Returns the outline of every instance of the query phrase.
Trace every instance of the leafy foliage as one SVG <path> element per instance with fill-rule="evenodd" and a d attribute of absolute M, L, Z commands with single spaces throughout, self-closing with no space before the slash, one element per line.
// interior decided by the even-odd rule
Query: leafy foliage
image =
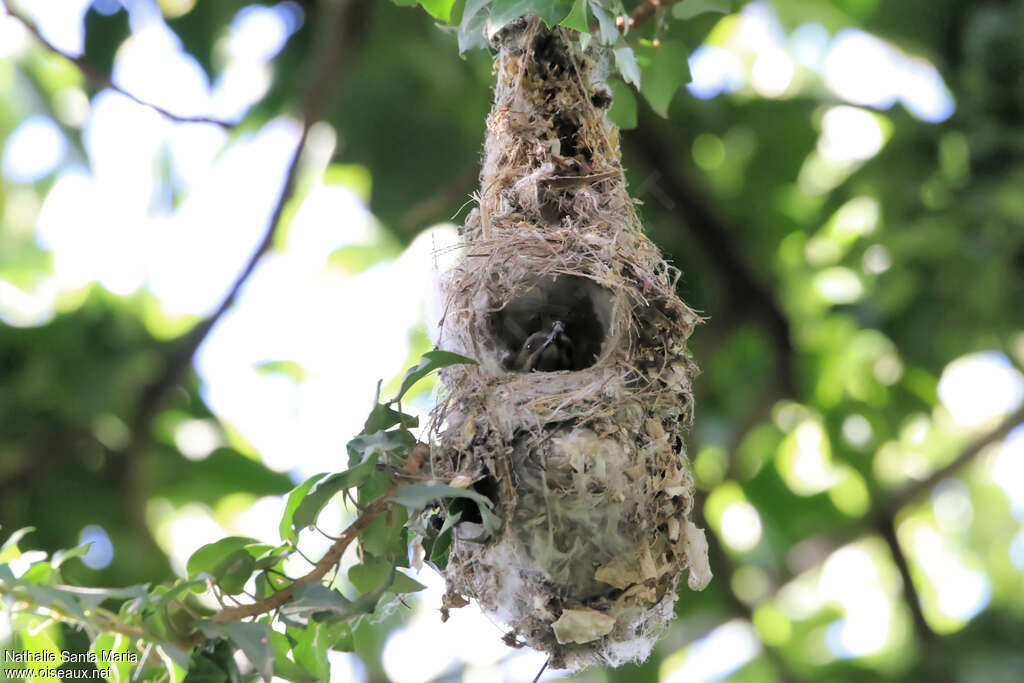
<path fill-rule="evenodd" d="M 716 578 L 707 591 L 680 605 L 665 647 L 675 647 L 721 625 L 731 637 L 749 626 L 759 655 L 726 676 L 730 680 L 999 680 L 1020 671 L 1021 576 L 1019 506 L 997 437 L 962 469 L 946 469 L 972 439 L 990 439 L 992 420 L 967 429 L 953 423 L 942 382 L 953 360 L 978 352 L 997 355 L 1013 375 L 1024 362 L 1021 100 L 1013 84 L 1024 63 L 1021 4 L 858 0 L 739 2 L 684 0 L 625 32 L 615 19 L 645 3 L 521 3 L 582 34 L 581 41 L 633 52 L 640 77 L 611 74 L 612 120 L 624 128 L 623 158 L 646 230 L 682 272 L 680 294 L 711 319 L 695 336 L 697 421 L 687 439 L 711 540 Z M 308 567 L 295 552 L 329 496 L 388 501 L 387 467 L 400 464 L 414 420 L 396 403 L 381 402 L 348 454 L 359 474 L 324 472 L 304 484 L 266 466 L 234 416 L 211 412 L 209 391 L 188 371 L 170 383 L 149 430 L 137 409 L 197 319 L 167 313 L 147 286 L 131 294 L 95 275 L 69 274 L 53 246 L 55 222 L 82 238 L 77 249 L 100 244 L 122 256 L 144 229 L 106 233 L 84 219 L 95 213 L 103 227 L 121 225 L 122 210 L 146 199 L 118 190 L 96 208 L 54 216 L 69 182 L 111 167 L 97 152 L 97 127 L 109 90 L 2 19 L 0 133 L 5 163 L 0 188 L 0 394 L 0 582 L 5 588 L 0 640 L 16 652 L 133 652 L 143 636 L 157 642 L 143 662 L 108 661 L 111 680 L 183 679 L 192 659 L 216 681 L 236 676 L 233 653 L 246 641 L 255 663 L 271 648 L 274 674 L 290 680 L 326 680 L 328 648 L 357 653 L 371 681 L 385 679 L 380 652 L 397 619 L 381 609 L 388 596 L 356 591 L 344 574 L 330 588 L 316 581 L 297 587 L 278 617 L 289 622 L 281 633 L 256 620 L 248 633 L 228 633 L 210 621 L 219 604 L 196 600 L 238 586 L 232 567 L 249 568 L 253 596 L 266 600 Z M 321 181 L 337 190 L 351 189 L 374 215 L 376 239 L 335 249 L 332 263 L 347 273 L 371 273 L 376 262 L 396 256 L 426 226 L 455 217 L 474 187 L 492 69 L 486 35 L 495 4 L 478 0 L 371 3 L 339 3 L 367 9 L 324 115 L 338 141 Z M 899 100 L 866 103 L 839 91 L 825 62 L 841 38 L 880 39 L 916 70 L 932 64 L 956 106 L 947 119 L 926 120 Z M 266 495 L 288 497 L 280 523 L 281 547 L 243 543 L 188 580 L 176 578 L 165 550 L 167 511 L 204 510 L 203 519 L 222 521 Z M 255 71 L 269 78 L 268 90 L 209 153 L 224 158 L 279 116 L 299 114 L 323 4 L 301 0 L 280 5 L 296 19 L 281 51 Z M 234 20 L 250 2 L 161 3 L 167 45 L 180 44 L 209 84 L 224 79 Z M 214 135 L 200 126 L 161 123 L 141 141 L 118 129 L 118 166 L 146 144 L 157 149 L 155 163 L 129 169 L 159 189 L 147 201 L 174 217 L 201 188 L 178 177 L 181 139 Z M 453 530 L 474 500 L 449 497 L 423 506 L 423 514 L 448 506 L 440 529 L 419 517 L 381 516 L 366 531 L 375 570 L 394 557 L 395 577 L 406 574 L 398 549 L 412 533 L 424 533 L 425 562 L 444 567 Z M 85 62 L 104 75 L 144 38 L 124 8 L 106 16 L 98 3 L 85 15 Z M 17 129 L 36 116 L 55 123 L 68 146 L 56 169 L 29 180 L 13 178 L 7 164 Z M 848 126 L 829 139 L 825 115 L 846 106 L 877 125 L 879 148 L 835 170 L 819 163 L 828 144 L 859 139 Z M 597 674 L 609 680 L 652 680 L 713 647 L 660 651 L 645 665 Z M 724 59 L 726 88 L 709 92 L 696 65 L 692 93 L 680 88 L 683 54 Z M 315 374 L 274 352 L 262 359 L 261 374 L 290 387 L 319 381 Z M 395 312 L 382 305 L 370 322 L 333 307 L 321 312 L 358 336 L 374 337 Z M 102 527 L 117 555 L 101 569 L 82 561 L 85 525 Z M 760 90 L 753 73 L 783 53 L 795 70 L 784 92 Z M 220 441 L 204 459 L 187 453 L 177 435 L 195 423 L 213 428 Z M 209 234 L 241 234 L 243 208 L 225 199 Z M 852 71 L 874 89 L 903 69 L 878 71 L 861 51 Z M 752 521 L 761 532 L 755 546 L 733 545 L 736 519 Z M 974 372 L 969 401 L 984 405 L 1000 388 Z M 981 589 L 977 613 L 952 617 L 943 608 L 964 604 L 965 588 Z M 181 270 L 194 271 L 208 245 L 196 239 L 180 258 Z M 877 651 L 843 650 L 851 633 L 871 633 Z M 314 181 L 303 175 L 285 223 L 298 214 Z M 209 632 L 201 648 L 178 647 L 200 622 Z M 53 315 L 9 317 L 46 300 Z M 766 54 L 755 40 L 774 36 L 781 52 Z M 66 662 L 61 671 L 94 671 L 93 662 Z M 853 558 L 868 575 L 836 572 Z M 379 282 L 360 294 L 385 301 Z M 886 618 L 864 621 L 870 606 L 882 608 Z M 815 488 L 802 478 L 808 472 L 824 475 Z M 898 532 L 894 543 L 882 535 L 887 521 Z M 429 346 L 418 338 L 412 359 Z"/>
<path fill-rule="evenodd" d="M 427 479 L 421 483 L 397 484 L 395 472 L 423 480 L 418 465 L 409 460 L 417 441 L 409 430 L 417 421 L 394 407 L 414 384 L 440 368 L 474 361 L 451 352 L 429 351 L 406 374 L 396 398 L 374 405 L 363 433 L 348 443 L 351 468 L 340 473 L 315 475 L 291 490 L 280 525 L 283 544 L 275 548 L 248 537 L 229 536 L 198 548 L 186 562 L 187 579 L 153 587 L 143 584 L 121 589 L 81 589 L 65 585 L 61 566 L 88 551 L 86 546 L 53 552 L 22 551 L 20 545 L 32 528 L 14 530 L 0 548 L 0 592 L 16 623 L 27 633 L 50 621 L 70 623 L 90 634 L 93 650 L 102 650 L 112 632 L 126 639 L 117 645 L 125 661 L 100 661 L 96 665 L 113 679 L 116 665 L 140 662 L 141 653 L 154 646 L 162 656 L 148 667 L 163 667 L 173 681 L 241 681 L 251 672 L 268 681 L 272 674 L 299 681 L 323 680 L 329 668 L 327 653 L 333 649 L 352 650 L 352 636 L 364 616 L 386 611 L 397 595 L 422 590 L 424 586 L 397 568 L 409 566 L 409 527 L 426 528 L 421 518 L 432 515 L 437 502 L 452 497 L 473 500 L 485 521 L 485 534 L 496 533 L 500 525 L 491 501 L 475 491 L 455 488 Z M 285 574 L 287 561 L 300 554 L 299 535 L 316 524 L 318 516 L 337 494 L 355 489 L 363 511 L 312 571 L 299 580 Z M 346 548 L 355 541 L 359 561 L 348 568 L 347 579 L 357 596 L 346 598 L 336 578 L 329 583 L 322 581 L 329 569 L 336 569 Z M 224 607 L 226 597 L 248 594 L 252 607 Z M 24 636 L 14 644 L 26 652 L 38 652 L 39 644 Z M 443 565 L 446 560 L 440 547 L 431 542 L 431 562 Z M 242 651 L 252 671 L 240 671 L 234 652 Z M 460 516 L 448 517 L 441 533 L 451 534 Z M 201 596 L 214 597 L 223 609 L 216 613 Z M 287 627 L 284 634 L 270 629 L 275 618 Z M 59 657 L 49 664 L 61 665 Z"/>

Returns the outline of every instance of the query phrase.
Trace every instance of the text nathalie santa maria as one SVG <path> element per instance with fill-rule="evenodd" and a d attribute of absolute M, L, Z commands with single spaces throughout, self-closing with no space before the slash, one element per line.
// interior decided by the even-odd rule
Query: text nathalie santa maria
<path fill-rule="evenodd" d="M 95 664 L 104 663 L 138 663 L 138 653 L 130 651 L 126 652 L 109 650 L 100 650 L 96 652 L 73 652 L 65 650 L 58 652 L 52 650 L 34 651 L 22 651 L 4 650 L 4 661 L 17 663 L 28 664 L 34 663 L 41 664 L 91 663 Z"/>

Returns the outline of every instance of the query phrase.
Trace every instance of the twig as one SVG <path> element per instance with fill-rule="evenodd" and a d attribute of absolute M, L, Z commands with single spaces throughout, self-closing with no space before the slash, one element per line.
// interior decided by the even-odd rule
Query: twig
<path fill-rule="evenodd" d="M 647 0 L 632 10 L 629 16 L 629 23 L 630 27 L 639 25 L 655 17 L 659 10 L 666 10 L 680 0 Z"/>
<path fill-rule="evenodd" d="M 894 563 L 901 576 L 903 599 L 911 613 L 915 633 L 920 640 L 926 643 L 934 640 L 936 635 L 924 616 L 921 599 L 911 573 L 908 559 L 899 542 L 896 530 L 895 518 L 891 517 L 885 517 L 877 520 L 876 529 L 885 541 L 889 549 Z"/>
<path fill-rule="evenodd" d="M 656 16 L 660 10 L 666 10 L 681 0 L 646 0 L 642 4 L 638 5 L 634 10 L 627 15 L 616 16 L 615 21 L 616 25 L 620 32 L 625 32 L 648 21 Z M 591 32 L 599 30 L 599 23 L 595 18 L 589 25 Z"/>
<path fill-rule="evenodd" d="M 531 683 L 538 683 L 542 675 L 548 666 L 550 662 L 550 655 L 545 661 Z"/>
<path fill-rule="evenodd" d="M 1006 417 L 996 428 L 976 439 L 967 447 L 952 461 L 934 472 L 926 478 L 912 484 L 888 498 L 884 513 L 891 518 L 904 506 L 933 489 L 936 484 L 950 476 L 970 462 L 989 446 L 997 441 L 1003 440 L 1015 427 L 1024 423 L 1024 407 Z"/>
<path fill-rule="evenodd" d="M 62 57 L 73 63 L 84 76 L 96 87 L 110 89 L 128 98 L 137 103 L 150 109 L 175 122 L 182 123 L 212 124 L 227 129 L 233 128 L 237 124 L 216 118 L 197 116 L 181 116 L 155 104 L 144 100 L 115 84 L 109 75 L 101 72 L 88 63 L 83 56 L 75 56 L 60 49 L 44 37 L 35 23 L 13 9 L 7 0 L 0 0 L 7 14 L 22 24 L 47 51 Z"/>
<path fill-rule="evenodd" d="M 288 166 L 284 185 L 273 210 L 262 240 L 215 311 L 199 323 L 170 350 L 165 359 L 163 372 L 141 391 L 134 418 L 130 424 L 132 437 L 128 445 L 111 460 L 121 461 L 122 481 L 130 519 L 134 520 L 137 533 L 143 537 L 149 537 L 145 524 L 144 507 L 145 503 L 139 455 L 150 441 L 152 424 L 166 397 L 185 375 L 197 349 L 216 323 L 235 302 L 242 288 L 263 256 L 270 250 L 275 240 L 283 212 L 295 189 L 302 151 L 312 124 L 324 116 L 344 65 L 344 57 L 350 54 L 363 30 L 373 3 L 368 0 L 355 0 L 346 3 L 336 2 L 327 4 L 327 16 L 322 18 L 310 69 L 307 87 L 301 98 L 303 115 L 302 131 Z"/>
<path fill-rule="evenodd" d="M 211 617 L 212 622 L 223 623 L 260 615 L 278 608 L 290 601 L 294 593 L 299 587 L 319 581 L 340 562 L 342 556 L 350 543 L 369 527 L 378 516 L 387 510 L 391 504 L 389 491 L 368 506 L 365 510 L 339 537 L 320 560 L 316 562 L 312 570 L 272 595 L 255 603 L 233 607 L 226 607 Z"/>
<path fill-rule="evenodd" d="M 909 486 L 886 500 L 871 517 L 873 525 L 885 541 L 902 579 L 904 599 L 911 613 L 916 634 L 924 643 L 932 640 L 937 636 L 924 617 L 920 595 L 913 581 L 908 559 L 899 541 L 896 529 L 897 516 L 902 508 L 933 489 L 936 485 L 972 461 L 990 445 L 1005 438 L 1014 428 L 1024 422 L 1024 407 L 1002 421 L 999 426 L 971 443 L 964 451 L 951 462 L 934 472 L 928 477 Z"/>

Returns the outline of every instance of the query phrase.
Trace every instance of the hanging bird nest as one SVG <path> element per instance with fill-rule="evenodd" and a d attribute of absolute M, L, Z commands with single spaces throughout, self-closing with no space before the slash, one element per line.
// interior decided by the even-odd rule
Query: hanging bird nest
<path fill-rule="evenodd" d="M 443 281 L 445 304 L 439 346 L 477 359 L 480 365 L 448 367 L 442 375 L 446 396 L 434 412 L 433 476 L 472 482 L 475 489 L 491 498 L 504 523 L 496 537 L 486 538 L 465 514 L 456 532 L 446 573 L 449 605 L 469 596 L 511 631 L 507 640 L 551 653 L 551 666 L 570 669 L 644 659 L 673 613 L 677 583 L 687 568 L 689 588 L 700 591 L 710 580 L 705 534 L 690 521 L 694 488 L 680 433 L 692 419 L 691 379 L 697 371 L 684 344 L 700 318 L 673 293 L 678 275 L 643 234 L 621 167 L 617 130 L 604 116 L 611 100 L 594 50 L 581 51 L 573 32 L 524 17 L 497 34 L 495 102 L 488 119 L 479 201 L 462 230 L 465 252 Z"/>

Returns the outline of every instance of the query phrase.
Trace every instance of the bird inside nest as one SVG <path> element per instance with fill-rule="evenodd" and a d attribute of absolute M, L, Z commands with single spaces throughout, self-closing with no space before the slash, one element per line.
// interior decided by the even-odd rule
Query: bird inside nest
<path fill-rule="evenodd" d="M 543 329 L 533 333 L 526 340 L 511 365 L 510 370 L 518 372 L 530 372 L 534 371 L 549 372 L 573 369 L 573 358 L 574 346 L 566 331 L 565 324 L 561 321 L 555 320 L 549 329 Z"/>

